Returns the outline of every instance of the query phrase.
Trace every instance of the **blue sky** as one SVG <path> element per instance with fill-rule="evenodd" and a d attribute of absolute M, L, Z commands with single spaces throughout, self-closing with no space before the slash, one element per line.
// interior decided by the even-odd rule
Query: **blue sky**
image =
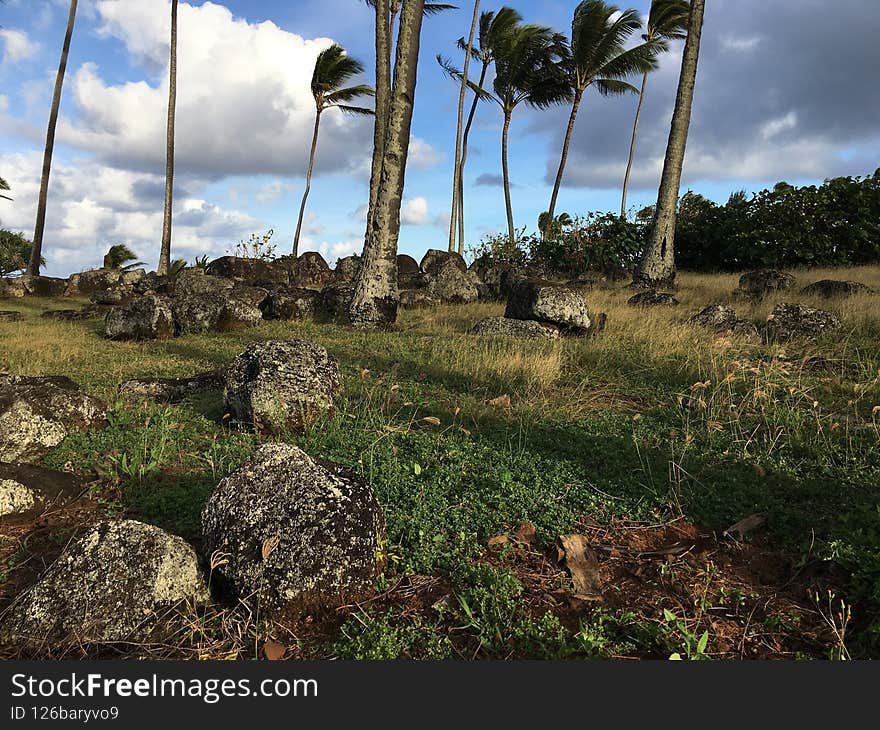
<path fill-rule="evenodd" d="M 369 68 L 364 81 L 372 82 L 372 14 L 360 0 L 225 0 L 215 3 L 181 2 L 175 257 L 222 256 L 240 240 L 273 228 L 280 253 L 290 248 L 303 183 L 314 110 L 307 88 L 314 56 L 332 40 L 340 43 Z M 819 0 L 739 0 L 709 5 L 684 185 L 723 202 L 734 189 L 756 190 L 784 179 L 794 183 L 817 182 L 828 176 L 872 173 L 880 162 L 880 106 L 871 76 L 880 65 L 880 9 L 874 0 L 840 0 L 832 20 Z M 81 0 L 63 98 L 45 243 L 49 274 L 65 274 L 95 265 L 111 243 L 128 242 L 146 262 L 154 264 L 161 230 L 169 0 Z M 0 12 L 0 173 L 13 186 L 13 203 L 0 201 L 1 225 L 32 233 L 46 118 L 67 14 L 67 0 L 9 0 Z M 435 54 L 455 55 L 454 40 L 467 32 L 471 10 L 463 8 L 426 20 L 414 125 L 415 140 L 407 182 L 401 250 L 419 256 L 428 248 L 446 245 L 457 90 L 439 69 Z M 303 247 L 321 251 L 329 261 L 361 249 L 372 124 L 332 115 L 323 128 Z M 636 99 L 589 96 L 580 118 L 559 209 L 574 214 L 617 209 Z M 534 112 L 522 107 L 514 118 L 510 149 L 516 223 L 533 229 L 539 212 L 546 210 L 568 110 Z M 500 111 L 487 105 L 478 112 L 467 174 L 467 230 L 469 244 L 505 227 L 503 192 L 496 182 L 500 172 Z M 677 79 L 681 48 L 676 46 L 650 80 L 629 204 L 639 208 L 655 198 Z M 574 0 L 510 1 L 528 20 L 568 30 Z M 648 0 L 635 0 L 627 5 L 645 13 Z M 503 2 L 483 2 L 484 9 L 497 9 Z"/>

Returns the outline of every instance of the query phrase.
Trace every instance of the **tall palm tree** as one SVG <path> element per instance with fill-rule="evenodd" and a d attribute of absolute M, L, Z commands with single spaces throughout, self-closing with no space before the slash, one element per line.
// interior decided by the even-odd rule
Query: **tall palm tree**
<path fill-rule="evenodd" d="M 63 85 L 76 16 L 78 0 L 71 0 L 67 27 L 54 89 L 47 132 L 34 236 L 29 263 L 26 272 L 28 276 L 39 276 L 42 260 L 42 247 L 45 224 L 49 181 L 53 156 L 57 122 Z"/>
<path fill-rule="evenodd" d="M 694 95 L 698 66 L 705 5 L 705 0 L 692 0 L 679 84 L 651 235 L 641 262 L 634 276 L 634 284 L 651 287 L 671 286 L 674 282 L 676 273 L 675 265 L 674 241 L 678 200 Z"/>
<path fill-rule="evenodd" d="M 361 266 L 349 310 L 349 317 L 354 326 L 362 328 L 388 328 L 396 322 L 398 302 L 397 275 L 397 250 L 400 227 L 400 211 L 404 188 L 415 98 L 422 23 L 425 6 L 424 0 L 403 0 L 394 68 L 394 78 L 384 139 L 384 148 L 374 210 L 369 219 Z M 384 23 L 383 7 L 387 9 L 389 0 L 377 0 L 377 53 L 388 32 L 380 28 Z"/>
<path fill-rule="evenodd" d="M 456 238 L 456 221 L 459 207 L 458 198 L 461 186 L 461 176 L 462 172 L 461 165 L 464 116 L 464 110 L 468 86 L 469 72 L 469 65 L 473 51 L 475 37 L 479 20 L 480 0 L 475 0 L 472 23 L 469 38 L 465 49 L 465 57 L 459 97 L 453 181 L 453 189 L 448 246 L 450 252 L 454 251 Z"/>
<path fill-rule="evenodd" d="M 548 212 L 550 221 L 554 219 L 556 206 L 567 162 L 571 140 L 581 103 L 588 88 L 593 87 L 603 96 L 639 92 L 624 80 L 637 73 L 643 73 L 656 68 L 654 45 L 647 42 L 627 50 L 625 45 L 631 35 L 642 27 L 638 12 L 631 9 L 621 12 L 617 7 L 598 0 L 584 0 L 575 9 L 572 26 L 571 63 L 568 68 L 572 107 L 559 165 Z"/>
<path fill-rule="evenodd" d="M 346 113 L 358 115 L 374 115 L 374 110 L 350 105 L 354 101 L 363 96 L 375 96 L 375 90 L 367 85 L 344 86 L 354 77 L 364 73 L 364 65 L 354 58 L 347 56 L 344 48 L 337 44 L 333 44 L 318 55 L 312 76 L 311 89 L 316 105 L 315 121 L 304 194 L 302 199 L 293 246 L 293 257 L 299 256 L 299 245 L 306 206 L 310 190 L 319 134 L 322 113 L 331 108 L 337 108 Z"/>
<path fill-rule="evenodd" d="M 642 37 L 645 42 L 654 44 L 658 55 L 669 51 L 671 41 L 685 39 L 689 12 L 689 0 L 653 0 L 648 18 L 646 32 Z M 647 71 L 643 75 L 635 119 L 628 161 L 623 185 L 621 211 L 621 218 L 626 217 L 626 211 L 629 182 L 633 164 L 639 124 L 645 98 L 648 76 Z"/>
<path fill-rule="evenodd" d="M 158 275 L 168 275 L 171 263 L 171 248 L 173 193 L 175 153 L 175 130 L 177 87 L 177 50 L 178 6 L 179 0 L 172 0 L 171 7 L 169 94 L 166 146 L 166 178 L 163 223 L 163 230 L 159 260 L 157 271 Z"/>

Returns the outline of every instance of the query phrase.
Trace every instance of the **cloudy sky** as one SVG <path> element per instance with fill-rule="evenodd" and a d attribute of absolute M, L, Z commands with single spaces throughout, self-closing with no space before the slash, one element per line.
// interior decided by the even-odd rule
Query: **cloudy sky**
<path fill-rule="evenodd" d="M 180 45 L 174 257 L 222 256 L 240 240 L 272 228 L 281 252 L 290 247 L 303 186 L 314 113 L 308 85 L 315 55 L 334 40 L 372 69 L 371 14 L 361 0 L 190 0 L 180 2 Z M 684 185 L 722 202 L 735 189 L 757 190 L 781 180 L 811 184 L 830 176 L 871 174 L 880 164 L 880 96 L 874 76 L 880 65 L 880 4 L 873 0 L 737 0 L 709 0 Z M 98 265 L 108 245 L 124 241 L 153 265 L 161 236 L 170 0 L 81 0 L 64 91 L 50 194 L 45 251 L 49 273 L 59 275 Z M 68 0 L 7 0 L 0 10 L 0 173 L 13 187 L 14 202 L 0 201 L 0 225 L 32 234 L 48 109 L 67 17 Z M 471 10 L 464 8 L 426 21 L 400 249 L 418 256 L 428 248 L 446 245 L 457 91 L 435 62 L 436 53 L 453 54 L 454 40 L 468 31 Z M 361 250 L 369 173 L 371 122 L 330 113 L 324 119 L 303 249 L 320 250 L 329 260 Z M 570 213 L 617 209 L 637 98 L 604 99 L 590 94 L 580 115 L 559 208 Z M 538 214 L 547 207 L 568 111 L 533 112 L 522 106 L 514 117 L 510 150 L 516 225 L 534 227 Z M 495 107 L 483 106 L 478 114 L 467 173 L 468 239 L 473 242 L 504 227 L 504 194 L 499 186 L 501 113 Z M 630 202 L 636 208 L 654 201 L 675 95 L 681 48 L 676 46 L 649 81 Z M 528 20 L 567 30 L 576 0 L 509 0 Z M 629 5 L 644 13 L 649 0 L 632 0 Z M 484 9 L 496 9 L 504 3 L 483 1 Z"/>

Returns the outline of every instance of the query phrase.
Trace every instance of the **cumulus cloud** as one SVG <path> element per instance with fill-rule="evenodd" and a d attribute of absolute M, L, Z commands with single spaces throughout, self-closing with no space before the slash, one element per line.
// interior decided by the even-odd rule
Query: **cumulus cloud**
<path fill-rule="evenodd" d="M 415 225 L 417 226 L 426 224 L 429 220 L 429 208 L 427 199 L 423 197 L 417 197 L 404 202 L 401 208 L 401 224 L 406 225 Z"/>
<path fill-rule="evenodd" d="M 29 59 L 35 56 L 39 49 L 39 44 L 31 40 L 27 33 L 18 30 L 8 29 L 0 29 L 0 40 L 2 40 L 4 46 L 3 61 L 6 64 L 15 64 Z"/>

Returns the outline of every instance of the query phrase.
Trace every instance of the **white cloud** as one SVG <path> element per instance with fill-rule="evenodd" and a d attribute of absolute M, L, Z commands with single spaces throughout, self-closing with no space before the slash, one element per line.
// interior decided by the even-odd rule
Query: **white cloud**
<path fill-rule="evenodd" d="M 727 50 L 741 52 L 752 50 L 763 40 L 759 36 L 745 37 L 740 37 L 726 36 L 721 39 L 721 45 L 722 49 Z"/>
<path fill-rule="evenodd" d="M 428 222 L 429 212 L 429 208 L 427 199 L 423 197 L 417 197 L 404 202 L 401 209 L 401 224 L 406 225 L 423 225 Z"/>
<path fill-rule="evenodd" d="M 331 267 L 335 266 L 338 259 L 357 254 L 361 254 L 364 244 L 363 238 L 357 239 L 350 239 L 330 242 L 326 241 L 318 243 L 309 237 L 302 237 L 300 243 L 300 252 L 312 251 L 316 251 L 321 254 Z"/>
<path fill-rule="evenodd" d="M 796 112 L 792 111 L 787 114 L 778 118 L 769 120 L 761 127 L 760 134 L 765 141 L 774 137 L 785 131 L 791 130 L 797 128 L 797 116 Z"/>
<path fill-rule="evenodd" d="M 408 155 L 408 165 L 421 170 L 429 169 L 441 163 L 445 160 L 445 156 L 439 152 L 426 141 L 414 135 L 411 139 Z"/>
<path fill-rule="evenodd" d="M 18 30 L 6 29 L 0 29 L 0 38 L 4 43 L 4 49 L 3 62 L 7 64 L 15 64 L 29 59 L 35 56 L 39 49 L 39 44 L 31 40 L 27 33 Z"/>

